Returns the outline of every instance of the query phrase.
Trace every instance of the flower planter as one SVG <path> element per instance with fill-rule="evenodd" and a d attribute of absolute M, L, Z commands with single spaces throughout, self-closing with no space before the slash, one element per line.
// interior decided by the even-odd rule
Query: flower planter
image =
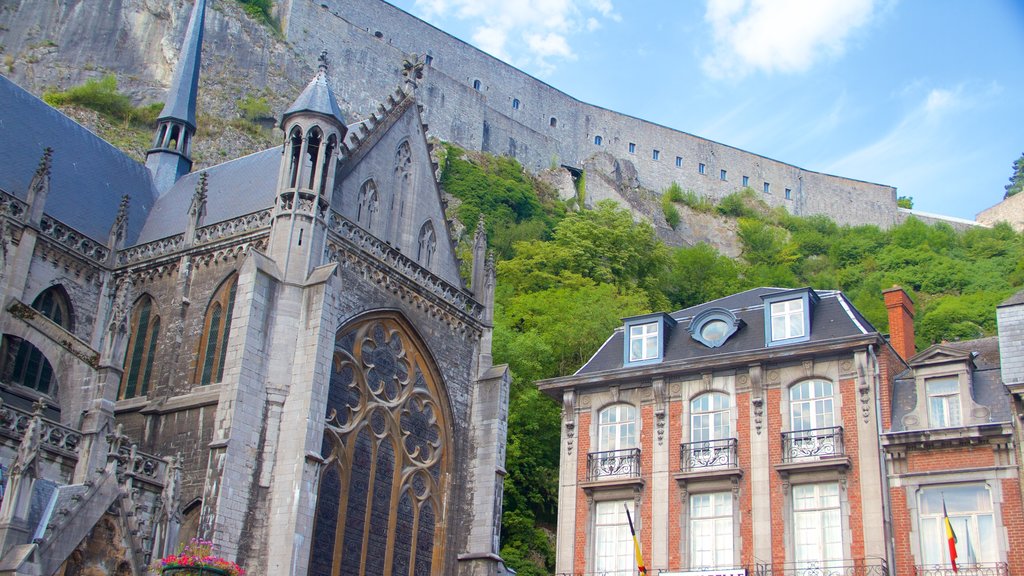
<path fill-rule="evenodd" d="M 176 566 L 169 566 L 161 568 L 161 576 L 229 576 L 229 572 L 220 568 L 208 567 Z"/>

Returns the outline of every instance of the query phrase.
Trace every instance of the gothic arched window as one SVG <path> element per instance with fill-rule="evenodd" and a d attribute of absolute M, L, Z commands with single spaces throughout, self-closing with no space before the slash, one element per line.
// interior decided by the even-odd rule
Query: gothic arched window
<path fill-rule="evenodd" d="M 233 274 L 223 282 L 216 292 L 208 305 L 197 355 L 197 367 L 194 381 L 199 384 L 205 385 L 222 381 L 224 366 L 235 298 L 237 287 L 237 275 Z"/>
<path fill-rule="evenodd" d="M 321 180 L 319 192 L 322 197 L 325 193 L 328 179 L 330 164 L 337 146 L 337 136 L 332 134 L 327 141 L 323 162 L 320 172 L 321 172 Z"/>
<path fill-rule="evenodd" d="M 379 198 L 376 184 L 371 178 L 364 183 L 360 189 L 357 208 L 357 223 L 361 224 L 366 230 L 372 230 L 374 218 L 379 209 Z"/>
<path fill-rule="evenodd" d="M 154 300 L 149 295 L 145 295 L 135 302 L 132 315 L 131 330 L 119 397 L 123 399 L 147 395 L 151 377 L 160 326 L 160 319 L 155 310 Z"/>
<path fill-rule="evenodd" d="M 443 560 L 446 525 L 447 479 L 451 472 L 451 441 L 449 404 L 439 375 L 418 338 L 400 317 L 380 313 L 341 330 L 336 338 L 327 402 L 327 420 L 321 452 L 325 459 L 319 483 L 309 571 L 310 576 L 390 574 L 438 574 Z"/>
<path fill-rule="evenodd" d="M 306 188 L 313 190 L 317 171 L 317 161 L 323 136 L 319 128 L 313 127 L 307 134 L 306 141 L 307 139 L 306 160 L 304 165 L 304 169 L 308 174 L 308 182 Z"/>
<path fill-rule="evenodd" d="M 0 369 L 0 377 L 5 381 L 22 385 L 44 394 L 55 396 L 56 392 L 52 366 L 40 350 L 29 342 L 15 336 L 5 336 L 3 344 L 2 365 Z M 73 326 L 73 317 L 69 298 L 65 289 L 60 285 L 55 285 L 41 292 L 32 303 L 32 307 L 44 316 L 70 332 Z"/>
<path fill-rule="evenodd" d="M 298 171 L 302 145 L 301 128 L 295 127 L 291 132 L 288 142 L 290 148 L 289 153 L 290 157 L 289 162 L 289 167 L 288 188 L 294 188 L 297 186 L 298 178 Z"/>
<path fill-rule="evenodd" d="M 422 266 L 430 268 L 433 255 L 436 249 L 436 237 L 432 221 L 428 220 L 421 227 L 418 239 L 419 244 L 417 255 L 417 260 Z"/>

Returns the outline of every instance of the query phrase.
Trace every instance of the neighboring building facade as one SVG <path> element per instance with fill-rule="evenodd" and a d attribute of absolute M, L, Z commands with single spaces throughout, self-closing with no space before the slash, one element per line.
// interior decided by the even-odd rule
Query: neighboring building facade
<path fill-rule="evenodd" d="M 470 287 L 462 281 L 415 94 L 423 63 L 406 61 L 407 83 L 387 96 L 368 120 L 348 128 L 330 87 L 325 55 L 315 76 L 281 118 L 284 145 L 190 174 L 205 0 L 196 0 L 177 70 L 144 167 L 0 76 L 0 196 L 2 313 L 0 317 L 0 465 L 5 483 L 0 515 L 0 574 L 144 574 L 148 563 L 196 535 L 213 540 L 222 556 L 241 562 L 250 574 L 296 575 L 379 574 L 491 575 L 505 573 L 498 555 L 509 377 L 505 366 L 492 366 L 490 351 L 494 272 L 481 226 L 477 231 Z"/>
<path fill-rule="evenodd" d="M 563 402 L 562 462 L 560 474 L 557 574 L 628 575 L 637 572 L 624 510 L 632 512 L 648 570 L 663 574 L 749 574 L 939 575 L 952 569 L 936 524 L 935 502 L 946 491 L 953 526 L 963 526 L 960 549 L 961 574 L 1011 574 L 1023 568 L 1010 552 L 1024 545 L 1015 419 L 991 355 L 994 338 L 980 343 L 990 353 L 972 363 L 969 343 L 935 347 L 914 356 L 912 302 L 901 289 L 887 290 L 892 340 L 877 332 L 839 292 L 759 288 L 672 313 L 629 318 L 576 374 L 539 383 L 542 390 Z M 962 409 L 953 400 L 974 398 Z M 941 409 L 930 421 L 924 415 Z"/>

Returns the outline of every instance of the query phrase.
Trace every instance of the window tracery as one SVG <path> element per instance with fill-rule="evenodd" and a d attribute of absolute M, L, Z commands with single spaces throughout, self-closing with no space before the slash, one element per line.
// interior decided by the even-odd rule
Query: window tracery
<path fill-rule="evenodd" d="M 223 282 L 209 303 L 205 317 L 197 355 L 198 362 L 194 382 L 203 385 L 219 382 L 223 379 L 223 374 L 237 285 L 237 274 L 233 275 Z"/>
<path fill-rule="evenodd" d="M 131 328 L 131 336 L 129 341 L 119 398 L 123 399 L 146 395 L 149 387 L 160 326 L 160 317 L 156 313 L 153 299 L 147 295 L 143 295 L 136 303 L 133 310 Z"/>

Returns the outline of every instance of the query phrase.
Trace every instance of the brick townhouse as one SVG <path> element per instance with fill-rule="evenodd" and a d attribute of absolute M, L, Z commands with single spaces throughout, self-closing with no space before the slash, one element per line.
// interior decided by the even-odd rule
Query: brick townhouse
<path fill-rule="evenodd" d="M 626 512 L 632 515 L 649 574 L 749 574 L 939 575 L 952 569 L 941 526 L 943 497 L 957 535 L 960 574 L 1010 574 L 1022 569 L 1009 553 L 1019 546 L 1022 524 L 1015 417 L 998 361 L 996 338 L 938 346 L 914 354 L 913 303 L 901 288 L 885 291 L 893 339 L 878 332 L 840 292 L 803 289 L 757 288 L 669 314 L 657 313 L 628 318 L 575 375 L 539 382 L 540 389 L 563 403 L 557 573 L 625 576 L 637 572 Z M 1000 308 L 1000 326 L 1015 319 L 1024 331 L 1024 304 L 1011 301 Z"/>

